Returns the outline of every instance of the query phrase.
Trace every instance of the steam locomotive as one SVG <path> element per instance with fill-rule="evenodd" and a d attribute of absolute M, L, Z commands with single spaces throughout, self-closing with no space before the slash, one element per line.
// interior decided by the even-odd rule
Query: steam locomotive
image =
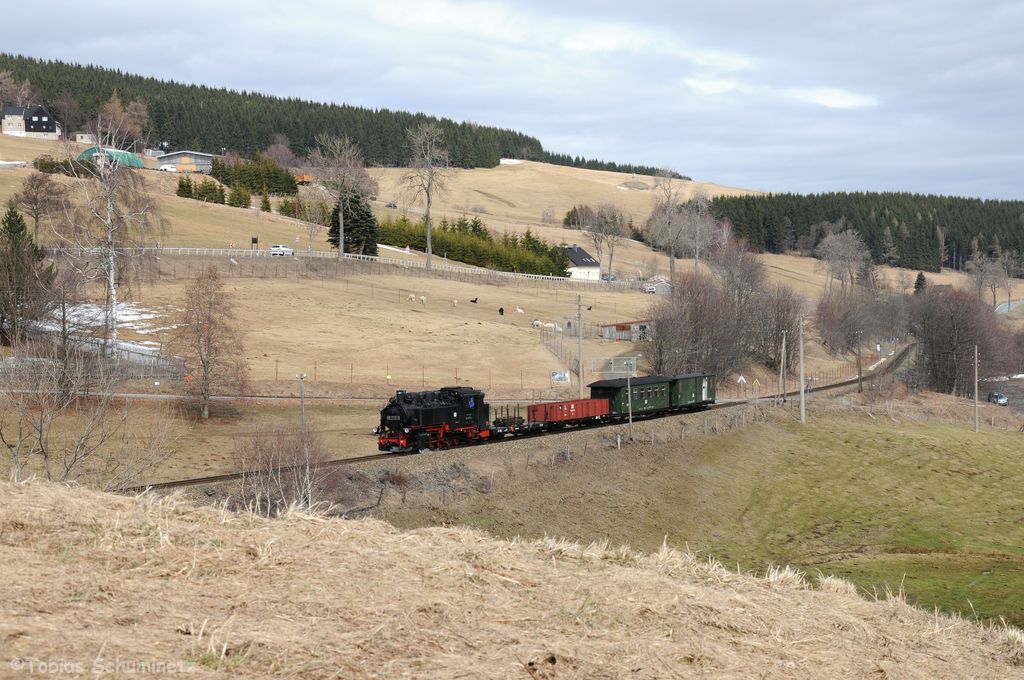
<path fill-rule="evenodd" d="M 590 384 L 591 398 L 527 405 L 524 418 L 520 409 L 505 409 L 492 420 L 484 392 L 470 387 L 445 387 L 432 391 L 410 392 L 399 390 L 382 410 L 379 426 L 374 428 L 379 450 L 393 452 L 424 451 L 484 442 L 498 439 L 626 420 L 630 417 L 645 418 L 707 407 L 715 402 L 715 376 L 706 372 L 674 376 L 652 376 L 633 379 L 602 380 Z"/>

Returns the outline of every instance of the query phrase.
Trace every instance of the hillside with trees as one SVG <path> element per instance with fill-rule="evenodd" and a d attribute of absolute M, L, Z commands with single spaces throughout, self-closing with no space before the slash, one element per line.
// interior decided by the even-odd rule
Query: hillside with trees
<path fill-rule="evenodd" d="M 0 91 L 0 104 L 34 100 L 51 110 L 69 134 L 94 117 L 115 91 L 125 100 L 144 102 L 150 117 L 146 133 L 151 143 L 169 142 L 171 148 L 220 153 L 225 149 L 251 158 L 275 143 L 300 156 L 315 145 L 315 136 L 322 133 L 345 134 L 355 142 L 368 164 L 393 167 L 408 165 L 409 157 L 405 131 L 428 121 L 441 126 L 453 167 L 471 168 L 497 166 L 501 158 L 525 159 L 590 169 L 653 174 L 657 169 L 640 165 L 614 163 L 546 151 L 538 138 L 513 130 L 413 113 L 310 101 L 156 79 L 98 66 L 88 66 L 0 53 L 0 73 L 10 72 L 9 102 Z"/>
<path fill-rule="evenodd" d="M 870 250 L 872 259 L 877 263 L 935 272 L 941 267 L 964 269 L 977 251 L 995 258 L 1012 251 L 1016 260 L 1024 250 L 1024 201 L 985 200 L 970 198 L 902 193 L 855 192 L 804 195 L 782 194 L 716 197 L 711 204 L 711 210 L 717 219 L 729 219 L 735 233 L 755 249 L 775 253 L 797 250 L 810 255 L 826 235 L 852 229 L 859 233 Z"/>

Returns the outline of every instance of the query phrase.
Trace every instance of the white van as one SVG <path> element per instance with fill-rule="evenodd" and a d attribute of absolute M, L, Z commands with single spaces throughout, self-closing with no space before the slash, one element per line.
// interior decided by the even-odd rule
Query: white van
<path fill-rule="evenodd" d="M 176 172 L 176 165 L 172 164 L 162 164 L 159 168 L 160 171 L 172 172 Z"/>

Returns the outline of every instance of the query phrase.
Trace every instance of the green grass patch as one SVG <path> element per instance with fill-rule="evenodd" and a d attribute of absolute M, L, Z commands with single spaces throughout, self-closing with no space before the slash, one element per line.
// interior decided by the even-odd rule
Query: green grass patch
<path fill-rule="evenodd" d="M 653 450 L 648 447 L 593 453 L 568 465 L 524 467 L 520 460 L 511 476 L 496 479 L 494 492 L 444 506 L 442 520 L 475 526 L 504 537 L 558 535 L 582 541 L 605 539 L 655 551 L 663 542 L 715 556 L 728 567 L 762 573 L 771 562 L 845 576 L 866 591 L 902 588 L 917 605 L 1024 624 L 1024 437 L 1018 433 L 988 432 L 977 435 L 963 427 L 927 424 L 900 424 L 836 418 L 801 427 L 797 424 L 764 424 L 739 432 Z M 439 512 L 428 516 L 412 510 L 388 514 L 398 525 L 415 526 L 438 522 Z"/>

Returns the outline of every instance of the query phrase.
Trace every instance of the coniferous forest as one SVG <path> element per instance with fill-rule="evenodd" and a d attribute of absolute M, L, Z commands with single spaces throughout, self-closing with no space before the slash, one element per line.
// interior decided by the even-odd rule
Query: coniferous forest
<path fill-rule="evenodd" d="M 862 235 L 876 262 L 927 271 L 938 271 L 940 266 L 960 268 L 971 258 L 974 239 L 979 252 L 1014 251 L 1019 255 L 1024 254 L 1024 201 L 989 200 L 905 193 L 858 192 L 803 195 L 790 194 L 720 197 L 713 200 L 711 209 L 716 217 L 729 219 L 737 236 L 745 239 L 755 249 L 777 253 L 796 249 L 809 254 L 829 230 L 855 229 Z"/>
<path fill-rule="evenodd" d="M 126 73 L 120 70 L 0 53 L 0 72 L 9 70 L 18 81 L 28 79 L 46 106 L 70 133 L 92 118 L 116 90 L 124 101 L 143 101 L 147 106 L 150 120 L 148 132 L 150 143 L 170 142 L 170 149 L 188 149 L 218 154 L 225 150 L 252 158 L 272 143 L 275 135 L 285 135 L 293 152 L 301 156 L 314 146 L 315 135 L 324 132 L 349 136 L 360 148 L 368 165 L 406 166 L 409 154 L 405 130 L 428 120 L 441 125 L 452 165 L 464 168 L 497 166 L 501 158 L 527 159 L 590 169 L 653 174 L 658 170 L 652 167 L 608 162 L 546 151 L 537 138 L 512 130 L 399 111 L 322 103 L 162 80 Z"/>

